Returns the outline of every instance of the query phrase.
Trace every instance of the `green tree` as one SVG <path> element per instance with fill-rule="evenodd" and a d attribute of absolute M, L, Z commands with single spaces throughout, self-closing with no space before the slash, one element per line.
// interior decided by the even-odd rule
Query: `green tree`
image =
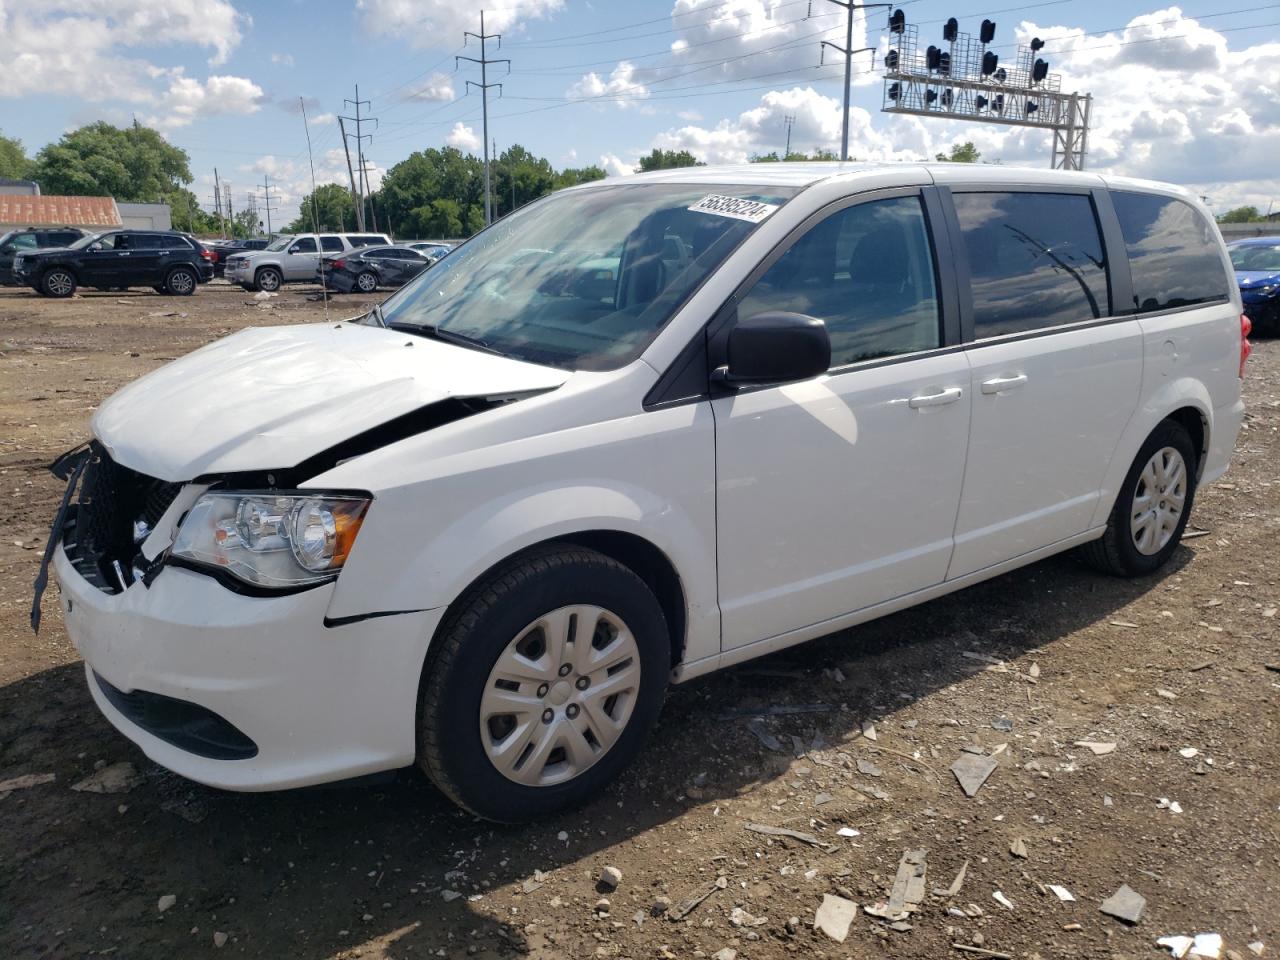
<path fill-rule="evenodd" d="M 37 153 L 35 176 L 45 194 L 111 196 L 120 201 L 171 202 L 179 189 L 193 180 L 186 151 L 170 144 L 155 130 L 140 125 L 122 129 L 104 122 L 97 122 L 67 133 L 56 143 L 47 145 Z"/>
<path fill-rule="evenodd" d="M 242 208 L 236 212 L 228 226 L 228 231 L 236 238 L 247 238 L 257 236 L 262 232 L 258 212 L 252 208 Z"/>
<path fill-rule="evenodd" d="M 975 163 L 980 160 L 981 155 L 972 141 L 967 141 L 962 144 L 953 144 L 949 154 L 936 153 L 936 160 L 946 162 L 954 162 Z"/>
<path fill-rule="evenodd" d="M 29 179 L 34 165 L 28 157 L 21 141 L 17 139 L 6 137 L 0 133 L 0 177 L 15 179 Z"/>
<path fill-rule="evenodd" d="M 785 162 L 838 161 L 838 157 L 834 152 L 827 150 L 816 150 L 811 154 L 794 151 L 786 155 Z M 749 162 L 755 163 L 776 162 L 783 161 L 776 150 L 767 154 L 755 155 L 749 158 Z"/>
<path fill-rule="evenodd" d="M 705 165 L 686 150 L 677 151 L 654 148 L 649 155 L 641 158 L 636 172 L 646 172 L 665 169 Z"/>
<path fill-rule="evenodd" d="M 548 160 L 535 156 L 522 146 L 515 144 L 502 153 L 491 166 L 493 198 L 493 215 L 495 219 L 519 207 L 552 191 L 555 187 L 556 174 Z"/>
<path fill-rule="evenodd" d="M 392 234 L 401 237 L 459 237 L 468 235 L 483 224 L 483 169 L 479 160 L 452 147 L 432 148 L 414 153 L 389 169 L 375 198 L 381 219 Z M 434 205 L 437 200 L 450 201 L 442 207 Z"/>
<path fill-rule="evenodd" d="M 567 168 L 556 174 L 554 188 L 559 189 L 584 183 L 605 179 L 606 173 L 601 167 L 593 165 L 581 168 Z"/>
<path fill-rule="evenodd" d="M 355 204 L 347 187 L 337 183 L 322 184 L 312 193 L 305 196 L 300 205 L 298 218 L 286 228 L 284 232 L 293 233 L 311 232 L 317 219 L 321 231 L 356 230 Z"/>
<path fill-rule="evenodd" d="M 1217 218 L 1219 223 L 1245 223 L 1259 221 L 1264 219 L 1256 206 L 1249 205 L 1231 209 Z"/>
<path fill-rule="evenodd" d="M 204 236 L 219 234 L 220 226 L 217 215 L 201 210 L 197 196 L 185 187 L 174 191 L 166 198 L 171 206 L 171 218 L 174 229 Z"/>

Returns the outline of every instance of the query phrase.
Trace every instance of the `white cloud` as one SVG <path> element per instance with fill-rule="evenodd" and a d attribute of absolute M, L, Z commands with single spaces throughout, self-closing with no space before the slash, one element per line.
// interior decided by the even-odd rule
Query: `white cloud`
<path fill-rule="evenodd" d="M 460 43 L 464 31 L 480 32 L 479 5 L 459 3 L 454 0 L 358 0 L 356 9 L 363 28 L 373 35 L 406 40 L 414 47 L 427 48 Z M 486 31 L 490 33 L 517 30 L 523 21 L 551 16 L 564 8 L 564 0 L 488 0 L 484 5 Z"/>
<path fill-rule="evenodd" d="M 566 96 L 573 99 L 596 100 L 602 102 L 612 102 L 623 108 L 633 104 L 637 100 L 649 97 L 648 89 L 635 79 L 637 71 L 633 64 L 623 60 L 613 70 L 607 79 L 594 72 L 586 74 L 566 90 Z"/>
<path fill-rule="evenodd" d="M 412 99 L 433 102 L 443 102 L 452 101 L 456 96 L 451 75 L 437 70 L 425 81 L 413 89 L 408 96 Z"/>
<path fill-rule="evenodd" d="M 336 121 L 336 116 L 332 113 L 320 113 L 309 118 L 309 121 L 312 126 L 325 126 L 334 124 Z"/>
<path fill-rule="evenodd" d="M 274 64 L 291 67 L 295 65 L 294 57 L 290 54 L 286 53 L 279 53 L 273 52 L 270 56 L 270 61 Z"/>
<path fill-rule="evenodd" d="M 161 130 L 167 130 L 189 125 L 199 117 L 215 115 L 244 115 L 258 112 L 265 96 L 261 87 L 246 78 L 234 76 L 212 76 L 203 81 L 181 75 L 180 71 L 175 71 L 168 88 L 153 104 L 154 112 L 146 117 L 147 124 Z"/>
<path fill-rule="evenodd" d="M 446 144 L 454 147 L 465 152 L 477 152 L 481 150 L 482 144 L 479 135 L 470 127 L 459 121 L 454 124 L 452 129 L 445 139 Z"/>
<path fill-rule="evenodd" d="M 261 196 L 263 175 L 270 179 L 273 206 L 272 223 L 277 231 L 297 217 L 301 201 L 312 191 L 312 179 L 310 166 L 305 156 L 299 160 L 285 159 L 272 155 L 264 155 L 251 163 L 242 165 L 237 169 L 253 186 L 253 190 Z M 345 154 L 340 146 L 315 155 L 315 182 L 318 187 L 332 182 L 349 189 L 350 181 Z M 365 155 L 367 181 L 374 191 L 380 187 L 386 171 Z M 245 190 L 236 189 L 237 207 L 244 201 Z"/>
<path fill-rule="evenodd" d="M 600 156 L 598 164 L 605 172 L 607 176 L 627 176 L 635 173 L 638 161 L 626 162 L 613 153 L 605 153 Z"/>

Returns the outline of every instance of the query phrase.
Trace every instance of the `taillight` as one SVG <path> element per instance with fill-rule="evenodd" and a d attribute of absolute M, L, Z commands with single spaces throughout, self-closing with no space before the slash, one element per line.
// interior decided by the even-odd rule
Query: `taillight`
<path fill-rule="evenodd" d="M 1252 351 L 1252 347 L 1248 337 L 1252 329 L 1252 325 L 1250 320 L 1247 315 L 1242 314 L 1240 318 L 1240 349 L 1239 376 L 1242 380 L 1245 374 L 1245 365 Z"/>
<path fill-rule="evenodd" d="M 206 260 L 211 261 L 216 261 L 216 255 L 211 251 L 207 249 L 201 249 L 201 257 Z"/>
<path fill-rule="evenodd" d="M 346 268 L 346 264 L 344 259 L 336 259 L 329 262 L 331 269 L 341 270 Z"/>

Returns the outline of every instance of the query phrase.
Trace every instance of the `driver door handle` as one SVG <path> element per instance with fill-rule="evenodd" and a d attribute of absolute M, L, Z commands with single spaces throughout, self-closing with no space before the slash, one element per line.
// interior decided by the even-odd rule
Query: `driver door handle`
<path fill-rule="evenodd" d="M 1026 374 L 1019 374 L 1014 376 L 993 378 L 982 382 L 981 387 L 982 394 L 993 395 L 1024 386 L 1028 381 Z"/>
<path fill-rule="evenodd" d="M 936 393 L 913 396 L 908 401 L 909 407 L 916 409 L 927 407 L 946 405 L 958 401 L 962 395 L 962 389 L 958 387 L 951 387 Z"/>

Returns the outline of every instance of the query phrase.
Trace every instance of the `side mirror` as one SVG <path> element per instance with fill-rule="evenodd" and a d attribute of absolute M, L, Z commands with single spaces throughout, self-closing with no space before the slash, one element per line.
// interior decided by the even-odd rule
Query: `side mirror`
<path fill-rule="evenodd" d="M 730 383 L 784 383 L 808 379 L 826 372 L 830 367 L 831 349 L 829 337 L 823 320 L 801 314 L 785 312 L 766 312 L 738 321 L 728 335 L 728 364 L 717 372 L 719 381 Z"/>

